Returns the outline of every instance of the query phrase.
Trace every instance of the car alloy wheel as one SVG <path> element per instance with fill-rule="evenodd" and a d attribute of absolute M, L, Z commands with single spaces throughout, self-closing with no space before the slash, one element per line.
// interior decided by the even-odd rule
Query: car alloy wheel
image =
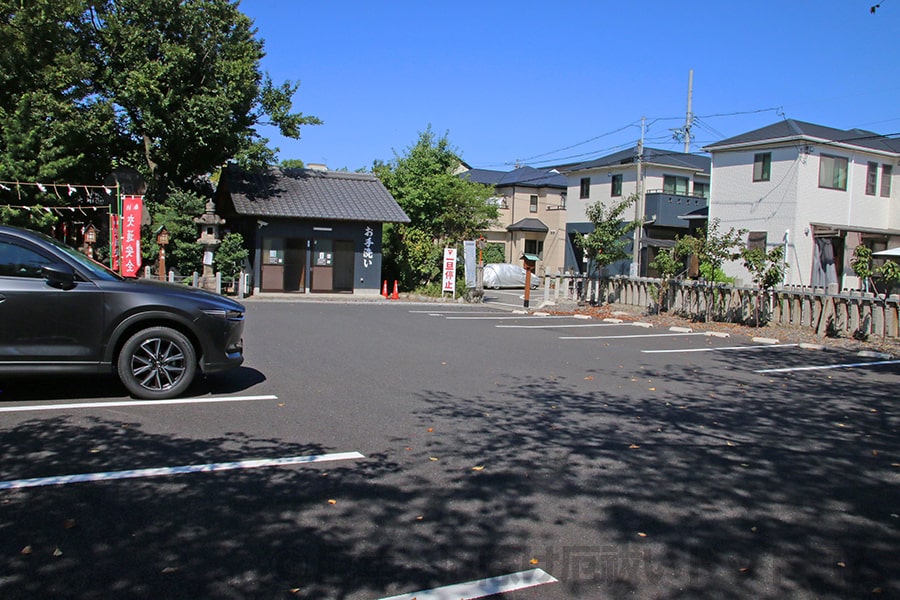
<path fill-rule="evenodd" d="M 189 387 L 197 372 L 197 364 L 196 353 L 191 343 L 182 333 L 167 327 L 151 327 L 140 331 L 129 338 L 123 347 L 117 362 L 118 374 L 125 387 L 135 396 L 147 399 L 162 399 L 174 397 L 182 393 Z"/>

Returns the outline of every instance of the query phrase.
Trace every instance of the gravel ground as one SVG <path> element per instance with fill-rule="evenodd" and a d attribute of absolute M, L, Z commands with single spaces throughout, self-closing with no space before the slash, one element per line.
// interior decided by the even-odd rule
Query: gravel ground
<path fill-rule="evenodd" d="M 739 324 L 720 322 L 698 322 L 667 313 L 658 314 L 648 314 L 637 307 L 613 304 L 600 306 L 582 306 L 575 304 L 559 304 L 542 310 L 554 314 L 587 314 L 594 318 L 619 318 L 625 321 L 635 321 L 648 322 L 659 328 L 677 327 L 690 327 L 697 331 L 715 331 L 752 337 L 774 338 L 783 343 L 810 343 L 852 351 L 867 351 L 888 354 L 895 358 L 900 357 L 900 339 L 884 339 L 871 337 L 866 340 L 859 340 L 848 337 L 830 337 L 817 335 L 813 329 L 798 326 L 766 325 L 758 328 Z"/>

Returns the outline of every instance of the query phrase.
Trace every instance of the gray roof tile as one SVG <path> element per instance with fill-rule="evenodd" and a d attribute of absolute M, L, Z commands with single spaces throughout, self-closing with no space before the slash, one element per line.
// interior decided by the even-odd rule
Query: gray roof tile
<path fill-rule="evenodd" d="M 708 145 L 703 150 L 715 150 L 735 146 L 752 145 L 764 142 L 773 142 L 803 139 L 815 141 L 837 142 L 880 151 L 900 153 L 900 140 L 860 129 L 843 130 L 790 119 L 785 120 Z"/>
<path fill-rule="evenodd" d="M 250 173 L 229 165 L 222 175 L 236 212 L 241 215 L 250 216 L 355 221 L 397 222 L 406 223 L 411 221 L 381 182 L 373 174 L 305 169 L 287 169 L 273 168 L 264 172 Z"/>

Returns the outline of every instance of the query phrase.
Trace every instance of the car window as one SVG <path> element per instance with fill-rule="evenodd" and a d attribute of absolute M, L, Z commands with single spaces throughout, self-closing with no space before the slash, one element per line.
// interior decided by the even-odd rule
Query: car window
<path fill-rule="evenodd" d="M 53 263 L 50 259 L 30 249 L 5 240 L 0 240 L 0 276 L 39 278 L 43 277 L 42 266 Z"/>

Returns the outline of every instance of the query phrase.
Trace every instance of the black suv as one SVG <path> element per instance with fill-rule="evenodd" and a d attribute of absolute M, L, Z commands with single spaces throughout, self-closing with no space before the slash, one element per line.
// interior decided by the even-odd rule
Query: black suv
<path fill-rule="evenodd" d="M 48 236 L 28 230 L 0 225 L 0 376 L 49 373 L 115 373 L 131 394 L 144 399 L 166 399 L 184 393 L 199 371 L 210 373 L 239 366 L 243 360 L 242 335 L 244 323 L 244 306 L 231 299 L 194 288 L 155 281 L 125 279 L 72 248 Z"/>

